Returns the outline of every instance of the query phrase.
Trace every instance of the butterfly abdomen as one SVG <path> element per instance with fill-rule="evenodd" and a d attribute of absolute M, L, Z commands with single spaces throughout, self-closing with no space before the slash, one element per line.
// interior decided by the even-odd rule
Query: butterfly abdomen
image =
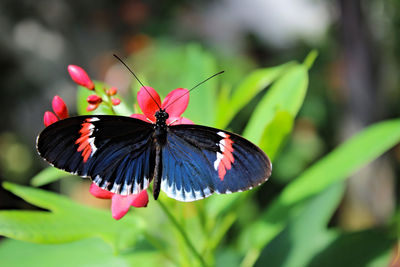
<path fill-rule="evenodd" d="M 153 196 L 155 200 L 157 200 L 160 192 L 160 186 L 162 174 L 162 165 L 161 146 L 158 144 L 156 144 L 155 151 L 155 164 L 153 180 Z"/>

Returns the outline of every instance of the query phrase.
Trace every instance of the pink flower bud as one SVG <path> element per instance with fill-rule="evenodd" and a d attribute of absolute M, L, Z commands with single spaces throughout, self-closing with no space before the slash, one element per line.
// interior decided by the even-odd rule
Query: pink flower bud
<path fill-rule="evenodd" d="M 112 100 L 111 98 L 112 105 L 116 106 L 120 104 L 121 100 L 117 98 L 113 98 Z"/>
<path fill-rule="evenodd" d="M 66 105 L 62 98 L 57 95 L 53 98 L 52 102 L 52 106 L 53 110 L 57 116 L 61 119 L 64 119 L 69 117 L 68 110 Z"/>
<path fill-rule="evenodd" d="M 114 96 L 117 92 L 117 88 L 116 87 L 112 87 L 106 91 L 106 94 L 110 96 Z"/>
<path fill-rule="evenodd" d="M 99 104 L 89 104 L 86 109 L 88 111 L 92 111 L 98 108 Z"/>
<path fill-rule="evenodd" d="M 55 114 L 49 111 L 46 111 L 44 114 L 44 124 L 46 127 L 54 123 L 59 120 Z"/>
<path fill-rule="evenodd" d="M 98 104 L 102 102 L 102 98 L 96 95 L 91 95 L 87 97 L 87 102 L 90 104 Z"/>
<path fill-rule="evenodd" d="M 69 65 L 68 67 L 68 71 L 71 77 L 74 82 L 89 89 L 90 90 L 94 90 L 94 84 L 87 74 L 81 67 L 74 65 Z"/>

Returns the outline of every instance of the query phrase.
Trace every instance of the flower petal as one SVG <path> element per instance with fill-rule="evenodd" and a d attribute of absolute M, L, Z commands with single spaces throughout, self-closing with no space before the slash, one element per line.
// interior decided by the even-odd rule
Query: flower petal
<path fill-rule="evenodd" d="M 117 88 L 115 87 L 111 87 L 110 89 L 106 90 L 106 94 L 109 96 L 114 96 L 117 92 Z"/>
<path fill-rule="evenodd" d="M 121 219 L 128 211 L 130 207 L 130 206 L 139 207 L 143 207 L 147 206 L 148 200 L 147 190 L 144 190 L 138 194 L 129 195 L 127 196 L 123 196 L 118 194 L 114 194 L 112 198 L 112 204 L 111 208 L 112 212 L 112 217 L 117 220 Z"/>
<path fill-rule="evenodd" d="M 165 98 L 162 104 L 161 108 L 166 108 L 166 112 L 168 113 L 170 117 L 180 117 L 183 113 L 187 107 L 189 102 L 189 97 L 188 90 L 183 88 L 177 88 L 169 93 Z"/>
<path fill-rule="evenodd" d="M 95 104 L 89 104 L 86 109 L 88 111 L 92 111 L 97 109 L 99 105 L 99 103 Z"/>
<path fill-rule="evenodd" d="M 51 111 L 46 111 L 44 115 L 44 124 L 46 127 L 50 125 L 59 120 L 54 113 L 50 112 Z"/>
<path fill-rule="evenodd" d="M 143 87 L 142 86 L 137 95 L 138 103 L 141 109 L 146 116 L 148 118 L 153 121 L 155 121 L 155 112 L 159 110 L 157 103 L 160 107 L 161 106 L 161 102 L 160 97 L 156 91 L 151 87 L 146 86 L 145 88 Z M 153 101 L 156 100 L 157 104 Z"/>
<path fill-rule="evenodd" d="M 97 198 L 104 199 L 111 199 L 114 194 L 111 192 L 103 189 L 98 186 L 94 183 L 92 183 L 90 187 L 90 188 L 89 192 L 94 196 Z"/>
<path fill-rule="evenodd" d="M 53 98 L 52 102 L 52 106 L 53 110 L 57 116 L 61 119 L 69 118 L 68 109 L 65 103 L 61 97 L 57 95 Z"/>
<path fill-rule="evenodd" d="M 133 114 L 129 117 L 139 119 L 146 122 L 149 122 L 147 118 L 144 114 Z"/>
<path fill-rule="evenodd" d="M 132 200 L 131 205 L 132 206 L 139 208 L 140 207 L 147 207 L 147 205 L 149 201 L 147 190 L 143 190 L 139 194 L 133 195 L 137 197 L 136 198 Z"/>
<path fill-rule="evenodd" d="M 111 99 L 112 105 L 116 106 L 120 104 L 121 100 L 118 98 L 113 98 Z"/>
<path fill-rule="evenodd" d="M 112 198 L 111 210 L 112 212 L 112 217 L 117 220 L 121 219 L 128 211 L 130 207 L 131 200 L 130 200 L 134 195 L 123 196 L 118 194 L 114 194 Z"/>
<path fill-rule="evenodd" d="M 191 120 L 183 117 L 169 117 L 166 122 L 167 122 L 168 125 L 172 125 L 187 124 L 194 124 Z"/>
<path fill-rule="evenodd" d="M 96 104 L 100 103 L 102 102 L 102 98 L 97 95 L 96 95 L 92 94 L 94 95 L 89 95 L 86 100 L 87 100 L 88 103 L 93 105 Z"/>
<path fill-rule="evenodd" d="M 87 74 L 81 67 L 74 65 L 68 65 L 68 71 L 71 77 L 74 82 L 89 89 L 90 90 L 94 90 L 94 84 Z"/>

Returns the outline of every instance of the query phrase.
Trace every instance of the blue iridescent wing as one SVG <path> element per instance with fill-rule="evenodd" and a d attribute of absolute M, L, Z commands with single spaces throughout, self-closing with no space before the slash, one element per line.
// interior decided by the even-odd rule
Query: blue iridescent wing
<path fill-rule="evenodd" d="M 163 166 L 162 171 L 161 190 L 165 192 L 169 197 L 182 201 L 193 201 L 207 197 L 214 193 L 223 194 L 242 191 L 250 189 L 262 183 L 268 179 L 271 173 L 272 166 L 270 161 L 263 151 L 249 141 L 238 135 L 217 129 L 198 125 L 178 125 L 168 127 L 167 141 L 162 151 L 162 162 Z"/>
<path fill-rule="evenodd" d="M 57 122 L 45 128 L 37 138 L 37 149 L 40 155 L 51 164 L 56 167 L 77 175 L 90 178 L 100 187 L 109 191 L 125 195 L 137 193 L 147 188 L 153 176 L 154 166 L 154 157 L 152 141 L 153 128 L 151 124 L 130 117 L 98 115 L 99 116 L 81 116 L 68 118 Z"/>

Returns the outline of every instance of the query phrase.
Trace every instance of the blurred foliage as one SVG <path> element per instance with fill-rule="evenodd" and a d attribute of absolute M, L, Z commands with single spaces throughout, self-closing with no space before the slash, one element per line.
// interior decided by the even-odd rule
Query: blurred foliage
<path fill-rule="evenodd" d="M 119 221 L 113 221 L 109 211 L 95 209 L 72 201 L 66 197 L 40 189 L 4 182 L 3 187 L 26 201 L 48 211 L 0 211 L 0 234 L 16 240 L 7 239 L 0 243 L 0 257 L 5 265 L 62 265 L 66 263 L 75 263 L 80 266 L 107 266 L 111 265 L 132 266 L 142 265 L 185 266 L 217 265 L 222 266 L 303 266 L 307 265 L 320 266 L 330 265 L 365 266 L 389 261 L 395 241 L 392 230 L 400 224 L 398 219 L 380 229 L 371 229 L 360 232 L 344 232 L 336 227 L 328 228 L 328 224 L 341 201 L 344 190 L 344 181 L 353 173 L 386 152 L 400 141 L 400 120 L 396 119 L 374 124 L 351 138 L 315 163 L 311 164 L 320 151 L 318 141 L 305 142 L 300 149 L 292 138 L 287 144 L 293 148 L 285 163 L 273 162 L 284 178 L 275 183 L 287 184 L 281 192 L 275 192 L 273 201 L 262 206 L 255 200 L 255 190 L 229 195 L 214 195 L 204 200 L 191 203 L 178 202 L 161 194 L 158 201 L 151 201 L 146 209 L 135 209 Z M 226 75 L 212 80 L 191 94 L 191 100 L 185 116 L 200 124 L 225 128 L 247 108 L 252 108 L 242 134 L 259 145 L 272 159 L 276 159 L 296 126 L 296 118 L 305 99 L 309 81 L 309 71 L 316 57 L 316 52 L 312 51 L 302 63 L 294 61 L 274 67 L 262 68 L 248 72 L 246 62 L 234 64 L 216 58 L 197 44 L 172 47 L 164 44 L 159 46 L 151 46 L 130 58 L 130 64 L 144 66 L 137 75 L 165 96 L 171 90 L 177 87 L 189 87 L 225 67 L 242 77 Z M 37 186 L 47 184 L 64 177 L 65 173 L 48 168 L 32 179 L 32 185 Z M 133 98 L 125 97 L 118 114 L 128 115 L 133 112 L 134 100 L 139 86 L 135 81 L 132 85 Z M 86 97 L 90 92 L 83 88 L 78 88 L 77 108 L 79 114 L 85 114 Z M 30 251 L 21 258 L 16 254 L 18 250 Z M 274 183 L 274 171 L 271 180 L 264 187 Z M 98 81 L 97 87 L 109 87 Z M 109 114 L 112 110 L 101 110 L 99 112 Z M 293 171 L 290 162 L 295 166 Z"/>
<path fill-rule="evenodd" d="M 20 182 L 25 182 L 30 175 L 32 175 L 33 158 L 28 147 L 24 144 L 20 142 L 15 134 L 9 132 L 5 132 L 0 135 L 0 151 L 3 151 L 0 155 L 0 168 L 4 173 L 2 174 L 12 180 Z"/>

